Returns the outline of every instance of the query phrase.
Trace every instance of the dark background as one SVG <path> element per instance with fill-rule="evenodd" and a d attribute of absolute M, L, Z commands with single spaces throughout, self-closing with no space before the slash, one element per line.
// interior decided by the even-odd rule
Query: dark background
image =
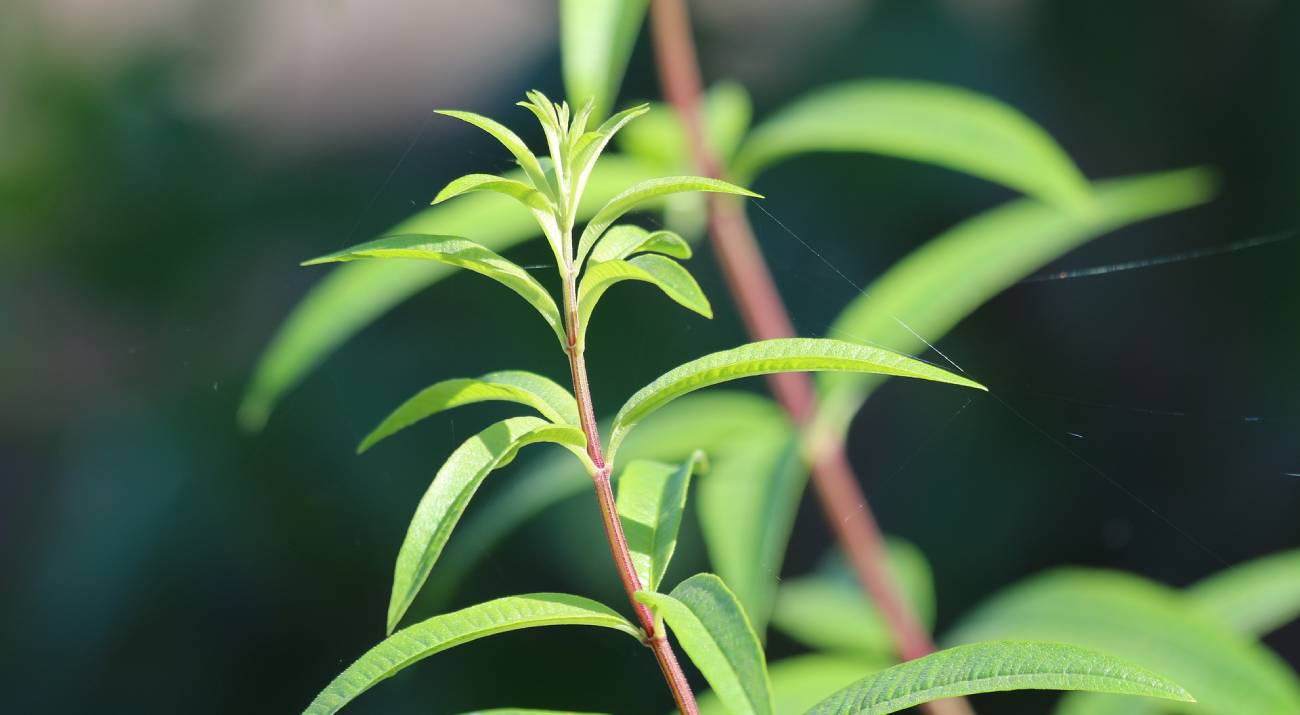
<path fill-rule="evenodd" d="M 343 348 L 285 400 L 261 435 L 241 434 L 233 415 L 260 349 L 320 271 L 296 267 L 300 259 L 367 239 L 418 209 L 451 177 L 505 164 L 498 146 L 429 117 L 432 106 L 468 107 L 524 128 L 533 120 L 510 105 L 530 86 L 561 95 L 553 6 L 547 3 L 51 1 L 19 0 L 0 10 L 0 669 L 4 712 L 293 712 L 381 633 L 393 558 L 414 504 L 441 458 L 496 411 L 484 406 L 438 418 L 360 460 L 351 447 L 395 402 L 436 379 L 510 366 L 564 375 L 550 339 L 504 292 L 459 275 L 405 303 Z M 1300 544 L 1300 451 L 1297 376 L 1300 239 L 1116 275 L 1016 286 L 982 308 L 939 345 L 1026 418 L 989 399 L 965 395 L 893 382 L 872 399 L 854 425 L 850 453 L 885 528 L 924 547 L 937 575 L 941 628 L 991 591 L 1051 565 L 1120 567 L 1179 587 L 1233 563 Z M 694 2 L 706 77 L 739 79 L 753 93 L 758 118 L 811 88 L 837 80 L 890 75 L 950 82 L 999 96 L 1044 124 L 1093 179 L 1205 163 L 1220 170 L 1224 192 L 1211 206 L 1121 231 L 1065 257 L 1060 267 L 1090 266 L 1187 251 L 1297 228 L 1300 179 L 1300 4 L 1280 0 L 1093 3 L 1008 0 L 782 2 Z M 768 209 L 859 286 L 950 225 L 1012 196 L 1000 187 L 930 167 L 870 156 L 817 156 L 786 163 L 759 181 Z M 355 712 L 445 712 L 508 704 L 657 714 L 671 707 L 651 659 L 617 634 L 546 628 L 472 644 L 387 682 L 352 706 Z M 704 250 L 692 265 L 719 314 L 708 324 L 636 288 L 612 292 L 591 333 L 595 401 L 607 410 L 670 365 L 744 339 L 713 262 Z M 622 603 L 590 498 L 583 496 L 521 530 L 480 567 L 455 604 L 533 590 L 566 590 Z M 768 218 L 750 214 L 802 334 L 818 336 L 856 291 Z M 785 571 L 806 571 L 830 543 L 811 503 L 804 503 Z M 621 100 L 657 97 L 651 56 L 641 37 Z M 675 573 L 706 567 L 696 531 L 688 531 Z M 1268 639 L 1283 656 L 1300 665 L 1300 631 L 1293 625 Z M 1041 712 L 1044 699 L 1012 695 L 997 705 Z M 510 254 L 523 264 L 545 256 L 538 242 Z M 774 635 L 772 659 L 798 650 Z"/>

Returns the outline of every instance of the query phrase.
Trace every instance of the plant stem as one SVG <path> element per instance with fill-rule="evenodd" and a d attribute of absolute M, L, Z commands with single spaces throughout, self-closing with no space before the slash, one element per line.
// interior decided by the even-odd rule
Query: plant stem
<path fill-rule="evenodd" d="M 646 644 L 653 651 L 681 715 L 698 715 L 698 709 L 690 686 L 664 633 L 656 627 L 655 619 L 649 608 L 635 599 L 635 593 L 643 588 L 634 566 L 618 513 L 611 481 L 611 465 L 606 465 L 590 392 L 583 347 L 578 342 L 578 309 L 576 295 L 576 268 L 572 267 L 565 271 L 563 288 L 568 355 L 575 397 L 578 403 L 580 423 L 587 442 L 587 454 L 596 470 L 592 475 L 599 507 L 609 546 L 622 584 L 646 638 Z M 571 243 L 571 235 L 565 235 L 566 244 Z"/>
<path fill-rule="evenodd" d="M 929 635 L 905 600 L 888 566 L 883 536 L 844 451 L 841 441 L 818 442 L 817 453 L 809 455 L 813 484 L 826 519 L 866 591 L 883 615 L 901 659 L 910 660 L 935 651 Z M 750 336 L 757 340 L 795 336 L 794 328 L 739 201 L 712 193 L 708 196 L 710 239 L 729 288 Z M 722 167 L 706 138 L 699 109 L 702 82 L 685 0 L 653 0 L 651 7 L 652 36 L 663 94 L 682 118 L 695 168 L 706 176 L 722 178 Z M 807 373 L 777 373 L 768 377 L 771 391 L 797 426 L 806 427 L 816 411 L 816 397 Z M 929 702 L 924 708 L 933 715 L 971 715 L 971 707 L 962 699 Z"/>

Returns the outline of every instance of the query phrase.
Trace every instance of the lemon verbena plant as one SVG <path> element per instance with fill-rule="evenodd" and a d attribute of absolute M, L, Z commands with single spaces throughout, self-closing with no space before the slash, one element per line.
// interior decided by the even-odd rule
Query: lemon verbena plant
<path fill-rule="evenodd" d="M 493 192 L 510 197 L 534 217 L 550 247 L 561 284 L 558 300 L 528 271 L 467 237 L 411 234 L 388 236 L 306 262 L 310 265 L 366 259 L 404 259 L 442 262 L 495 279 L 531 304 L 552 329 L 568 362 L 570 389 L 545 376 L 513 369 L 435 382 L 395 409 L 360 445 L 359 452 L 422 419 L 460 405 L 486 401 L 513 402 L 537 412 L 493 423 L 456 448 L 438 471 L 416 509 L 397 557 L 387 617 L 388 636 L 335 678 L 308 707 L 308 713 L 333 713 L 374 685 L 426 657 L 468 641 L 511 630 L 552 625 L 595 625 L 625 632 L 652 652 L 680 712 L 699 712 L 691 686 L 667 637 L 669 630 L 729 712 L 771 715 L 774 711 L 764 652 L 740 602 L 717 575 L 699 573 L 666 592 L 661 584 L 674 551 L 692 474 L 707 463 L 701 452 L 676 465 L 638 459 L 620 467 L 617 496 L 612 485 L 619 446 L 641 420 L 681 395 L 727 380 L 786 371 L 842 371 L 910 377 L 981 389 L 978 383 L 902 354 L 838 340 L 791 338 L 756 342 L 696 359 L 670 370 L 631 396 L 614 417 L 605 442 L 596 421 L 586 369 L 586 329 L 604 292 L 628 279 L 650 283 L 679 305 L 709 318 L 711 305 L 681 261 L 692 256 L 686 240 L 671 231 L 650 231 L 618 221 L 655 199 L 678 192 L 715 192 L 756 197 L 747 189 L 720 180 L 687 175 L 644 180 L 615 195 L 575 233 L 584 188 L 605 147 L 620 129 L 649 109 L 644 105 L 621 111 L 593 128 L 591 101 L 575 111 L 532 91 L 521 105 L 535 115 L 545 136 L 547 155 L 536 157 L 520 137 L 496 121 L 468 112 L 439 112 L 477 126 L 501 142 L 520 167 L 508 176 L 473 174 L 454 180 L 435 197 L 436 204 L 470 192 Z M 543 593 L 507 596 L 398 628 L 428 578 L 467 505 L 488 474 L 507 465 L 524 446 L 550 442 L 566 449 L 590 476 L 609 547 L 633 617 L 578 595 Z M 887 713 L 939 698 L 1010 688 L 1082 689 L 1187 699 L 1185 691 L 1160 676 L 1092 652 L 1061 644 L 992 642 L 964 645 L 874 673 L 827 698 L 810 713 Z"/>

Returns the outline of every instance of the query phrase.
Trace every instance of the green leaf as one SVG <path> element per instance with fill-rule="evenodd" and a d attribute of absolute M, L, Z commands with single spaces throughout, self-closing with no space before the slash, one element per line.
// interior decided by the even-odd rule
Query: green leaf
<path fill-rule="evenodd" d="M 374 685 L 422 659 L 461 644 L 496 634 L 527 628 L 561 625 L 586 625 L 616 629 L 639 639 L 640 631 L 616 612 L 597 602 L 571 595 L 552 593 L 536 593 L 500 598 L 428 619 L 393 634 L 371 649 L 333 680 L 304 711 L 306 715 L 326 715 L 336 712 Z"/>
<path fill-rule="evenodd" d="M 1240 632 L 1262 636 L 1300 617 L 1300 550 L 1292 550 L 1259 558 L 1223 571 L 1194 585 L 1187 590 L 1186 597 L 1194 607 L 1213 615 Z"/>
<path fill-rule="evenodd" d="M 670 104 L 653 102 L 648 113 L 622 133 L 617 140 L 621 150 L 673 172 L 684 170 L 693 165 L 681 118 Z M 705 93 L 701 107 L 706 135 L 709 145 L 724 164 L 729 161 L 749 127 L 752 114 L 751 100 L 743 87 L 735 82 L 718 82 Z"/>
<path fill-rule="evenodd" d="M 536 308 L 553 330 L 562 345 L 566 344 L 566 337 L 559 311 L 553 299 L 543 286 L 524 269 L 480 244 L 459 237 L 417 234 L 409 234 L 382 238 L 304 262 L 304 265 L 351 261 L 368 258 L 388 258 L 430 260 L 470 270 L 494 279 L 515 292 Z"/>
<path fill-rule="evenodd" d="M 1200 168 L 1099 182 L 1094 188 L 1095 209 L 1085 217 L 1028 199 L 1014 201 L 961 223 L 908 255 L 873 283 L 842 311 L 828 332 L 842 339 L 884 345 L 904 353 L 918 353 L 927 348 L 926 339 L 934 342 L 983 303 L 1056 258 L 1091 239 L 1125 225 L 1204 203 L 1213 193 L 1211 174 Z M 868 395 L 884 378 L 844 374 L 819 377 L 822 408 L 819 416 L 831 429 L 842 432 Z"/>
<path fill-rule="evenodd" d="M 955 647 L 897 665 L 869 676 L 828 697 L 808 711 L 808 715 L 883 715 L 939 699 L 1010 690 L 1081 690 L 1142 695 L 1191 702 L 1192 698 L 1183 688 L 1169 679 L 1126 661 L 1067 644 L 1039 642 L 996 641 Z"/>
<path fill-rule="evenodd" d="M 555 442 L 568 448 L 582 459 L 585 439 L 582 431 L 574 427 L 556 425 L 534 417 L 517 417 L 498 422 L 472 437 L 455 450 L 439 470 L 417 507 L 398 555 L 387 621 L 388 632 L 392 632 L 427 579 L 432 568 L 473 495 L 489 473 L 508 464 L 522 446 L 540 442 Z"/>
<path fill-rule="evenodd" d="M 652 232 L 631 224 L 622 224 L 610 228 L 592 250 L 589 260 L 592 264 L 614 260 L 624 259 L 636 253 L 648 252 L 659 253 L 683 260 L 688 259 L 692 256 L 692 251 L 688 243 L 676 233 L 664 230 Z"/>
<path fill-rule="evenodd" d="M 865 673 L 877 671 L 889 666 L 892 662 L 876 663 L 842 655 L 808 654 L 789 658 L 770 664 L 768 669 L 775 715 L 800 715 L 828 696 L 862 677 Z M 709 691 L 697 698 L 701 715 L 729 715 L 730 712 L 713 692 Z"/>
<path fill-rule="evenodd" d="M 556 209 L 548 197 L 531 186 L 523 182 L 489 174 L 470 174 L 451 181 L 433 200 L 432 204 L 436 205 L 452 198 L 472 192 L 481 191 L 489 191 L 509 196 L 531 209 L 552 212 Z"/>
<path fill-rule="evenodd" d="M 562 711 L 516 708 L 497 708 L 499 709 L 480 710 L 464 713 L 464 715 L 602 715 L 595 713 L 572 711 Z"/>
<path fill-rule="evenodd" d="M 1300 711 L 1300 686 L 1288 667 L 1267 649 L 1235 633 L 1187 603 L 1182 594 L 1135 576 L 1115 572 L 1064 570 L 1033 578 L 998 594 L 971 613 L 945 641 L 966 642 L 998 638 L 1050 639 L 1102 650 L 1157 671 L 1193 688 L 1198 704 L 1191 712 L 1207 715 L 1291 715 Z"/>
<path fill-rule="evenodd" d="M 644 281 L 658 287 L 668 297 L 680 305 L 707 318 L 712 318 L 711 306 L 696 282 L 687 270 L 670 258 L 654 254 L 647 254 L 634 257 L 628 260 L 612 260 L 589 265 L 584 274 L 578 289 L 579 315 L 579 345 L 585 344 L 585 333 L 595 307 L 599 300 L 608 289 L 619 282 L 630 280 Z"/>
<path fill-rule="evenodd" d="M 682 464 L 676 465 L 647 460 L 631 461 L 624 469 L 618 484 L 617 509 L 634 565 L 645 591 L 657 591 L 673 555 L 692 473 L 706 464 L 704 454 L 697 451 Z"/>
<path fill-rule="evenodd" d="M 239 424 L 249 431 L 260 430 L 277 402 L 345 341 L 399 303 L 420 290 L 452 274 L 457 268 L 446 264 L 410 261 L 351 262 L 334 270 L 317 283 L 289 315 L 260 358 L 239 409 Z M 506 198 L 490 193 L 477 193 L 455 202 L 422 210 L 386 233 L 395 235 L 412 233 L 470 235 L 490 249 L 502 251 L 538 234 L 537 223 L 524 213 L 510 210 Z M 594 214 L 596 209 L 627 185 L 656 175 L 646 164 L 620 156 L 605 156 L 597 166 L 582 200 L 579 221 Z M 517 172 L 506 176 L 523 176 Z"/>
<path fill-rule="evenodd" d="M 455 110 L 435 110 L 435 113 L 459 119 L 480 128 L 498 140 L 514 157 L 534 188 L 554 199 L 551 187 L 537 159 L 520 137 L 503 125 L 487 117 L 473 113 Z"/>
<path fill-rule="evenodd" d="M 626 124 L 647 112 L 650 105 L 642 104 L 619 112 L 605 122 L 594 132 L 588 133 L 580 138 L 575 149 L 572 163 L 574 174 L 571 191 L 573 200 L 580 199 L 584 193 L 587 182 L 602 153 L 609 142 Z"/>
<path fill-rule="evenodd" d="M 874 373 L 923 379 L 980 389 L 986 389 L 975 382 L 924 362 L 882 349 L 830 339 L 789 338 L 761 341 L 707 355 L 674 368 L 646 386 L 629 398 L 614 419 L 609 450 L 611 460 L 625 434 L 641 419 L 681 395 L 712 385 L 740 378 L 782 372 L 842 371 Z"/>
<path fill-rule="evenodd" d="M 604 116 L 617 94 L 647 6 L 647 0 L 563 0 L 560 4 L 560 36 L 563 77 L 568 98 L 576 107 L 591 99 L 594 104 L 592 115 L 598 119 Z"/>
<path fill-rule="evenodd" d="M 794 102 L 757 127 L 744 142 L 733 165 L 734 174 L 747 180 L 772 164 L 801 153 L 829 151 L 869 152 L 932 163 L 1002 184 L 1063 208 L 1078 211 L 1090 208 L 1088 183 L 1070 158 L 1045 130 L 1014 108 L 991 97 L 960 88 L 930 83 L 899 80 L 866 80 L 825 88 Z"/>
<path fill-rule="evenodd" d="M 552 422 L 577 426 L 579 422 L 576 401 L 568 390 L 548 378 L 526 371 L 498 371 L 475 378 L 458 378 L 441 381 L 424 389 L 406 401 L 395 410 L 360 443 L 357 453 L 363 453 L 379 441 L 421 420 L 454 407 L 485 401 L 507 401 L 532 407 Z"/>
<path fill-rule="evenodd" d="M 856 654 L 876 661 L 893 659 L 896 650 L 891 633 L 875 605 L 864 595 L 860 584 L 840 557 L 809 576 L 782 581 L 772 619 L 774 626 L 814 650 Z M 887 543 L 890 568 L 906 599 L 927 627 L 934 623 L 934 596 L 931 572 L 923 554 L 914 545 L 892 538 Z"/>
<path fill-rule="evenodd" d="M 608 201 L 587 224 L 579 240 L 576 262 L 580 265 L 605 230 L 625 214 L 634 209 L 640 204 L 654 198 L 677 193 L 697 191 L 703 192 L 724 193 L 761 198 L 761 196 L 741 187 L 721 180 L 691 176 L 674 176 L 647 180 L 633 185 Z"/>
<path fill-rule="evenodd" d="M 682 582 L 668 595 L 643 591 L 636 592 L 637 600 L 651 607 L 655 614 L 665 620 L 682 647 L 722 701 L 734 715 L 770 715 L 773 711 L 764 656 L 761 646 L 739 603 L 720 578 L 711 574 L 698 574 Z"/>

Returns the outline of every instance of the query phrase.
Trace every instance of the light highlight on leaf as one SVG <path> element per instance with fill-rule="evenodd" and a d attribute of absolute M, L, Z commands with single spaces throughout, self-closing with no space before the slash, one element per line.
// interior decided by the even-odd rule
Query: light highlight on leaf
<path fill-rule="evenodd" d="M 454 180 L 444 187 L 432 201 L 434 205 L 461 195 L 477 191 L 490 191 L 511 197 L 530 209 L 545 211 L 554 211 L 554 206 L 545 194 L 522 182 L 489 174 L 470 174 Z"/>
<path fill-rule="evenodd" d="M 628 280 L 644 281 L 658 287 L 665 295 L 680 305 L 707 318 L 712 318 L 711 306 L 695 280 L 686 269 L 671 259 L 657 254 L 645 254 L 626 260 L 613 260 L 589 265 L 578 288 L 579 314 L 579 345 L 585 344 L 585 334 L 595 307 L 606 291 L 617 283 Z"/>
<path fill-rule="evenodd" d="M 604 117 L 616 96 L 647 6 L 647 0 L 562 0 L 560 4 L 560 40 L 563 78 L 569 100 L 577 106 L 589 100 L 594 100 L 593 116 L 598 120 Z"/>
<path fill-rule="evenodd" d="M 691 248 L 683 238 L 674 232 L 664 230 L 649 232 L 638 226 L 625 224 L 615 226 L 608 230 L 592 250 L 589 261 L 593 264 L 613 260 L 623 259 L 635 253 L 648 252 L 659 253 L 678 259 L 689 259 L 692 254 Z"/>
<path fill-rule="evenodd" d="M 704 454 L 696 451 L 682 464 L 676 465 L 647 460 L 632 461 L 625 467 L 618 483 L 617 509 L 634 566 L 645 591 L 657 591 L 674 552 L 692 474 L 705 463 Z"/>

